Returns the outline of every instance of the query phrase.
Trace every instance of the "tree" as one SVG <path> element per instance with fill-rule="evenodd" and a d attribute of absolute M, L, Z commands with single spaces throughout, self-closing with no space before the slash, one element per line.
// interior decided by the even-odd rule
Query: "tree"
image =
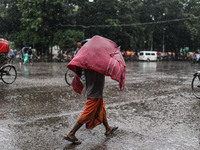
<path fill-rule="evenodd" d="M 14 33 L 19 31 L 20 30 L 21 22 L 19 20 L 21 16 L 21 13 L 16 6 L 16 0 L 2 0 L 0 3 L 0 35 L 8 40 L 13 40 L 12 35 Z"/>
<path fill-rule="evenodd" d="M 136 45 L 136 41 L 133 41 L 134 37 L 134 35 L 136 35 L 137 28 L 136 28 L 132 26 L 130 27 L 122 26 L 120 25 L 126 23 L 130 24 L 136 21 L 135 16 L 134 7 L 137 5 L 134 5 L 135 1 L 125 1 L 113 0 L 108 2 L 107 0 L 95 0 L 94 2 L 90 3 L 87 1 L 81 1 L 78 3 L 77 20 L 77 24 L 83 25 L 85 26 L 84 30 L 86 38 L 87 37 L 91 37 L 97 34 L 105 37 L 110 39 L 114 41 L 119 45 L 121 45 L 121 48 L 126 50 L 131 49 Z"/>
<path fill-rule="evenodd" d="M 22 12 L 22 16 L 21 21 L 23 25 L 23 29 L 24 35 L 31 37 L 33 37 L 30 35 L 34 32 L 35 34 L 33 38 L 37 36 L 37 40 L 35 40 L 33 45 L 38 44 L 42 45 L 41 46 L 42 53 L 46 53 L 46 51 L 48 55 L 48 51 L 49 47 L 53 46 L 53 38 L 54 34 L 58 31 L 59 25 L 66 22 L 66 19 L 68 22 L 68 15 L 70 15 L 72 11 L 73 7 L 73 6 L 69 5 L 68 1 L 61 0 L 53 1 L 43 0 L 39 1 L 35 0 L 29 1 L 31 0 L 17 0 L 17 5 L 20 11 Z M 29 44 L 28 40 L 25 44 Z"/>
<path fill-rule="evenodd" d="M 82 41 L 84 38 L 84 33 L 79 31 L 73 30 L 67 29 L 69 30 L 62 31 L 64 30 L 58 30 L 54 35 L 54 43 L 55 45 L 59 45 L 61 49 L 65 50 L 69 48 L 73 48 L 75 46 L 78 41 Z"/>
<path fill-rule="evenodd" d="M 186 24 L 184 24 L 191 37 L 190 39 L 190 43 L 189 43 L 185 46 L 188 46 L 194 51 L 198 49 L 200 49 L 200 42 L 199 44 L 200 36 L 200 26 L 199 22 L 200 20 L 199 16 L 200 12 L 200 4 L 199 0 L 191 0 L 185 3 L 185 10 L 184 8 L 185 12 L 183 13 L 185 13 L 187 18 L 191 18 L 189 19 L 187 19 L 184 23 Z"/>

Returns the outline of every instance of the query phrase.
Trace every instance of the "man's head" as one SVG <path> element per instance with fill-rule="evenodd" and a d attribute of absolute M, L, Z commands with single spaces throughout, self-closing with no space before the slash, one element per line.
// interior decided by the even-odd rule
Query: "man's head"
<path fill-rule="evenodd" d="M 82 45 L 79 41 L 77 44 L 78 49 L 79 47 L 80 49 Z"/>

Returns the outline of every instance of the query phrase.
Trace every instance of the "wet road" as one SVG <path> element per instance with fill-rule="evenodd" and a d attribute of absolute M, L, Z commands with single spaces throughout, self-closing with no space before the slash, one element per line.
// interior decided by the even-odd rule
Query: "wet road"
<path fill-rule="evenodd" d="M 109 137 L 104 136 L 105 131 L 103 125 L 98 126 L 92 130 L 87 130 L 83 125 L 76 135 L 83 143 L 77 146 L 71 144 L 67 141 L 63 140 L 63 136 L 68 133 L 75 123 L 79 115 L 83 110 L 85 105 L 86 99 L 83 95 L 79 95 L 73 92 L 72 88 L 67 85 L 64 80 L 64 74 L 67 67 L 65 63 L 37 63 L 33 66 L 27 65 L 22 67 L 18 64 L 14 64 L 17 69 L 18 77 L 16 81 L 11 85 L 6 85 L 0 80 L 0 149 L 5 150 L 64 150 L 68 149 L 77 150 L 189 150 L 200 150 L 200 101 L 193 96 L 191 92 L 191 83 L 192 77 L 195 71 L 200 70 L 200 64 L 191 65 L 189 62 L 133 62 L 127 64 L 127 70 L 126 83 L 124 91 L 120 93 L 118 83 L 107 77 L 104 95 L 104 99 L 106 107 L 108 120 L 111 126 L 117 125 L 119 128 L 115 134 Z"/>

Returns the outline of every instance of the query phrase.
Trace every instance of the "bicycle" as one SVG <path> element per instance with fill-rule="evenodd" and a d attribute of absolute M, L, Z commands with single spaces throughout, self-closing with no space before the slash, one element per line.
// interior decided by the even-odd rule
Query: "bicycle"
<path fill-rule="evenodd" d="M 17 73 L 16 69 L 13 65 L 9 64 L 6 64 L 0 67 L 0 78 L 3 82 L 7 84 L 11 84 L 15 81 L 17 77 Z"/>
<path fill-rule="evenodd" d="M 195 97 L 200 99 L 200 71 L 198 71 L 193 75 L 192 84 L 191 82 L 192 92 Z"/>
<path fill-rule="evenodd" d="M 14 62 L 14 58 L 16 57 L 12 56 L 9 58 L 8 57 L 8 62 L 11 64 L 15 63 Z"/>
<path fill-rule="evenodd" d="M 70 86 L 71 85 L 75 75 L 75 73 L 71 70 L 67 68 L 67 70 L 65 74 L 65 79 L 66 83 Z M 80 78 L 82 82 L 85 82 L 85 77 L 83 73 L 82 72 L 81 78 Z"/>

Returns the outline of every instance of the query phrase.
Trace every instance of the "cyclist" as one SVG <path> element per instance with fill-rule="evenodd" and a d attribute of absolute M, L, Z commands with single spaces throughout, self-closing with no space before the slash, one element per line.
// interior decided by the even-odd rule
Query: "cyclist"
<path fill-rule="evenodd" d="M 15 54 L 13 50 L 11 49 L 10 48 L 8 54 L 9 62 L 12 63 L 13 63 L 15 56 Z"/>
<path fill-rule="evenodd" d="M 28 63 L 28 52 L 30 48 L 31 50 L 31 47 L 23 47 L 21 51 L 20 52 L 20 61 L 21 59 L 20 64 L 22 61 L 24 65 L 27 61 Z"/>
<path fill-rule="evenodd" d="M 24 60 L 23 64 L 26 64 L 24 63 L 28 62 L 28 51 L 26 49 L 24 52 Z"/>
<path fill-rule="evenodd" d="M 74 57 L 85 43 L 90 40 L 88 39 L 84 40 L 80 42 L 77 42 L 77 47 L 75 51 L 74 52 L 73 56 L 70 58 L 73 59 Z M 68 68 L 66 72 L 65 75 L 65 79 L 68 85 L 69 84 L 70 85 L 72 81 L 73 80 L 71 80 L 74 74 L 71 74 L 70 70 L 69 72 L 68 69 L 69 70 Z M 85 81 L 84 69 L 82 69 L 81 74 L 81 78 L 79 78 L 83 81 Z"/>
<path fill-rule="evenodd" d="M 74 57 L 78 52 L 79 50 L 82 46 L 83 45 L 79 42 L 77 42 L 77 47 L 75 51 L 74 52 Z"/>
<path fill-rule="evenodd" d="M 77 47 L 74 53 L 74 57 L 75 56 L 83 45 L 91 39 L 86 39 L 80 42 L 77 42 Z"/>

